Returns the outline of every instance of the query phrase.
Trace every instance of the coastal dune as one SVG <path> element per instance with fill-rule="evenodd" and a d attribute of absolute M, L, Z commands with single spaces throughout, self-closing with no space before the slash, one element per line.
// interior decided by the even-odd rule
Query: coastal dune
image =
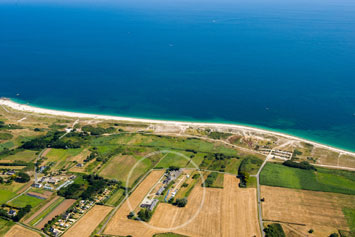
<path fill-rule="evenodd" d="M 291 139 L 296 141 L 305 142 L 313 145 L 319 147 L 328 149 L 346 155 L 354 156 L 355 158 L 355 153 L 341 149 L 322 144 L 312 141 L 278 132 L 271 131 L 263 129 L 240 125 L 233 124 L 211 123 L 191 122 L 158 120 L 148 119 L 133 118 L 127 117 L 115 116 L 92 114 L 83 113 L 75 112 L 71 112 L 49 109 L 41 108 L 25 104 L 21 104 L 13 101 L 7 98 L 0 98 L 0 105 L 7 111 L 6 107 L 19 111 L 31 113 L 44 114 L 56 116 L 76 118 L 120 121 L 143 123 L 152 124 L 160 124 L 168 126 L 179 126 L 183 128 L 190 127 L 199 127 L 217 129 L 236 129 L 242 132 L 252 132 L 262 134 L 279 136 L 287 139 Z"/>

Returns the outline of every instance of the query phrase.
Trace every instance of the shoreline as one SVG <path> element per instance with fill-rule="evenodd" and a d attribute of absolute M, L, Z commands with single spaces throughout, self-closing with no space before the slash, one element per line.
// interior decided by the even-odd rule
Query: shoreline
<path fill-rule="evenodd" d="M 153 119 L 134 118 L 118 116 L 93 114 L 76 112 L 72 112 L 49 109 L 37 107 L 25 104 L 21 104 L 7 98 L 0 98 L 0 106 L 6 106 L 18 111 L 34 113 L 68 117 L 75 118 L 96 119 L 109 120 L 130 122 L 134 122 L 154 124 L 158 124 L 178 126 L 194 126 L 216 128 L 230 128 L 261 133 L 274 135 L 283 137 L 285 138 L 308 143 L 320 147 L 344 154 L 355 156 L 355 152 L 348 151 L 340 148 L 332 147 L 332 146 L 319 143 L 306 139 L 286 134 L 280 132 L 270 131 L 270 130 L 243 125 L 222 123 L 195 122 L 174 121 Z"/>

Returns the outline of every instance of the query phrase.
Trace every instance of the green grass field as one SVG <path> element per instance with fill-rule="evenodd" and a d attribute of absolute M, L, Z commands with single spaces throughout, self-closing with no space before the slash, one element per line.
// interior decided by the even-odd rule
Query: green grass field
<path fill-rule="evenodd" d="M 125 197 L 124 192 L 124 190 L 122 189 L 117 190 L 110 198 L 109 198 L 105 204 L 115 206 L 117 206 L 121 200 Z"/>
<path fill-rule="evenodd" d="M 16 154 L 8 156 L 5 158 L 3 159 L 10 160 L 15 160 L 29 162 L 33 161 L 36 157 L 36 151 L 26 150 L 18 152 Z"/>
<path fill-rule="evenodd" d="M 170 233 L 166 233 L 154 234 L 153 237 L 186 237 L 188 236 L 173 233 L 169 232 Z"/>
<path fill-rule="evenodd" d="M 7 190 L 15 193 L 28 184 L 26 183 L 21 183 L 13 182 L 10 184 L 0 184 L 0 190 Z"/>
<path fill-rule="evenodd" d="M 29 224 L 33 226 L 34 225 L 41 220 L 51 212 L 65 200 L 63 199 L 65 198 L 61 197 L 59 198 L 47 208 L 32 220 Z"/>
<path fill-rule="evenodd" d="M 218 188 L 223 188 L 224 180 L 224 174 L 220 173 L 218 173 L 216 180 L 214 182 L 211 187 Z"/>
<path fill-rule="evenodd" d="M 25 207 L 27 205 L 31 205 L 32 207 L 33 208 L 40 204 L 40 203 L 44 201 L 44 200 L 24 194 L 15 199 L 10 202 L 9 205 L 20 208 Z"/>
<path fill-rule="evenodd" d="M 165 155 L 164 156 L 157 165 L 156 167 L 163 168 L 169 168 L 169 166 L 176 166 L 181 168 L 186 167 L 186 166 L 189 161 L 189 160 L 183 157 L 172 153 L 169 153 Z"/>
<path fill-rule="evenodd" d="M 193 158 L 191 159 L 197 166 L 198 167 L 199 167 L 203 160 L 206 153 L 196 153 L 198 154 L 194 154 Z M 187 166 L 187 168 L 196 168 L 193 164 L 192 162 L 189 162 Z M 187 155 L 188 157 L 190 156 L 188 155 Z M 187 153 L 190 154 L 192 153 Z"/>
<path fill-rule="evenodd" d="M 10 221 L 0 218 L 0 236 L 5 236 L 5 235 L 15 223 L 11 221 Z"/>
<path fill-rule="evenodd" d="M 0 143 L 0 152 L 4 149 L 6 148 L 9 149 L 13 147 L 14 147 L 14 143 L 12 141 L 8 141 L 6 142 Z"/>
<path fill-rule="evenodd" d="M 4 204 L 5 203 L 12 198 L 16 196 L 16 193 L 9 190 L 3 189 L 0 188 L 0 204 Z"/>
<path fill-rule="evenodd" d="M 350 230 L 350 231 L 355 233 L 355 209 L 353 208 L 343 208 L 343 212 L 345 217 L 346 217 Z"/>
<path fill-rule="evenodd" d="M 84 149 L 80 148 L 77 148 L 79 149 L 51 149 L 46 156 L 49 159 L 45 161 L 47 162 L 45 163 L 54 162 L 55 162 L 54 168 L 56 169 L 60 169 L 64 167 L 67 162 L 67 159 L 74 156 L 78 155 Z"/>
<path fill-rule="evenodd" d="M 225 169 L 225 173 L 226 172 L 237 175 L 238 174 L 238 170 L 241 162 L 243 160 L 241 159 L 237 159 L 233 158 L 231 159 L 230 159 L 228 164 Z"/>
<path fill-rule="evenodd" d="M 332 192 L 339 193 L 355 195 L 355 177 L 354 172 L 338 170 L 333 170 L 321 168 L 317 168 L 317 171 L 307 170 L 300 169 L 283 166 L 282 164 L 272 163 L 267 163 L 264 168 L 261 174 L 260 179 L 260 183 L 263 185 L 276 186 L 290 188 L 311 190 L 318 191 Z"/>
<path fill-rule="evenodd" d="M 91 146 L 99 146 L 111 144 L 112 145 L 116 144 L 120 144 L 128 146 L 132 146 L 149 147 L 159 149 L 170 149 L 184 151 L 189 150 L 193 150 L 199 152 L 204 152 L 223 153 L 227 155 L 236 155 L 237 153 L 235 150 L 218 144 L 209 142 L 199 139 L 195 139 L 175 137 L 165 136 L 161 136 L 150 134 L 120 134 L 112 136 L 97 138 L 91 141 Z"/>
<path fill-rule="evenodd" d="M 142 157 L 136 156 L 126 155 L 128 156 L 123 156 L 119 155 L 112 158 L 105 165 L 100 171 L 100 175 L 104 177 L 118 180 L 123 182 L 124 185 L 126 185 L 127 178 L 130 172 L 133 167 Z M 145 159 L 137 165 L 133 172 L 129 182 L 128 186 L 131 186 L 137 179 L 143 175 L 152 167 L 152 163 L 151 159 Z"/>

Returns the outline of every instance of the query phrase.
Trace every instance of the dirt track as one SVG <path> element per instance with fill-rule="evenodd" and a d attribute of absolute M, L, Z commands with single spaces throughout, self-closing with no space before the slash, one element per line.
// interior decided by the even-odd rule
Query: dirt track
<path fill-rule="evenodd" d="M 35 232 L 18 225 L 14 225 L 5 235 L 5 237 L 40 237 L 40 235 L 39 234 Z"/>
<path fill-rule="evenodd" d="M 77 222 L 62 236 L 65 237 L 77 237 L 80 232 L 80 237 L 88 237 L 108 214 L 113 208 L 108 206 L 96 205 Z"/>
<path fill-rule="evenodd" d="M 173 232 L 189 236 L 249 236 L 261 236 L 258 225 L 256 199 L 256 189 L 240 189 L 238 186 L 238 180 L 233 175 L 225 175 L 224 182 L 224 189 L 219 189 L 207 188 L 206 191 L 205 201 L 199 214 L 188 224 L 177 229 L 171 230 Z M 159 228 L 172 228 L 180 226 L 189 221 L 199 208 L 201 204 L 203 188 L 198 183 L 190 194 L 188 203 L 185 208 L 180 208 L 164 203 L 159 204 L 149 224 Z M 140 222 L 127 219 L 128 209 L 121 207 L 118 212 L 121 217 L 115 216 L 104 233 L 115 235 L 150 236 L 159 232 L 168 232 L 170 231 L 148 227 Z M 142 185 L 151 185 L 146 188 L 145 194 L 154 182 L 148 181 Z M 141 197 L 145 197 L 141 189 Z M 132 197 L 137 194 L 133 193 Z"/>

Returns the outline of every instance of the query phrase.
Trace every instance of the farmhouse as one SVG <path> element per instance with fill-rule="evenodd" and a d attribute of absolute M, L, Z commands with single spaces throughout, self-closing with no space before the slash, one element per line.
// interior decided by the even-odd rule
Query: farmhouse
<path fill-rule="evenodd" d="M 157 204 L 158 204 L 158 200 L 156 199 L 152 199 L 144 198 L 143 202 L 141 203 L 140 207 L 145 208 L 146 208 L 151 211 L 152 211 Z"/>
<path fill-rule="evenodd" d="M 9 216 L 15 216 L 17 213 L 15 210 L 11 209 L 10 209 L 8 213 Z"/>
<path fill-rule="evenodd" d="M 54 178 L 49 178 L 47 182 L 52 184 L 56 184 L 58 181 L 58 179 Z"/>
<path fill-rule="evenodd" d="M 161 195 L 165 189 L 165 188 L 163 185 L 156 193 L 156 195 Z"/>
<path fill-rule="evenodd" d="M 33 187 L 37 188 L 41 188 L 42 186 L 43 185 L 39 183 L 35 183 L 34 182 Z"/>

